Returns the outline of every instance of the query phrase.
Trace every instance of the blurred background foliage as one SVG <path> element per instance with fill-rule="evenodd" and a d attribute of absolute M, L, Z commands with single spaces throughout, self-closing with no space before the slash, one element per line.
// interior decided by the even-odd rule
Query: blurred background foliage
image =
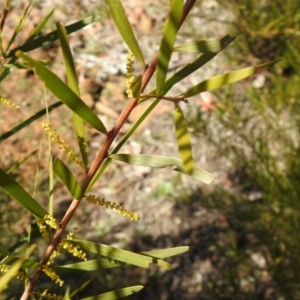
<path fill-rule="evenodd" d="M 268 1 L 230 0 L 218 2 L 234 14 L 234 20 L 230 26 L 230 33 L 238 36 L 228 57 L 234 65 L 258 60 L 265 61 L 280 57 L 284 58 L 280 63 L 259 75 L 264 83 L 260 85 L 242 83 L 219 90 L 214 93 L 217 100 L 215 113 L 205 117 L 201 112 L 194 119 L 190 125 L 203 140 L 213 145 L 216 153 L 230 161 L 233 167 L 230 177 L 236 189 L 225 189 L 221 184 L 203 196 L 200 204 L 217 210 L 225 215 L 229 224 L 228 236 L 231 242 L 217 249 L 225 260 L 219 280 L 211 278 L 210 285 L 203 285 L 203 290 L 215 299 L 300 299 L 300 261 L 299 257 L 300 245 L 300 147 L 299 143 L 300 119 L 300 2 L 293 0 L 284 1 L 280 0 Z"/>

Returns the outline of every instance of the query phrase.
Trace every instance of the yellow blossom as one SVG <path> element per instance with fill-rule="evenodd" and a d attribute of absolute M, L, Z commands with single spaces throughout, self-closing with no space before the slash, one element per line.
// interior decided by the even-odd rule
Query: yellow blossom
<path fill-rule="evenodd" d="M 89 195 L 85 197 L 88 201 L 98 205 L 103 206 L 107 208 L 109 208 L 120 214 L 133 220 L 137 221 L 140 219 L 139 215 L 130 211 L 126 210 L 123 206 L 113 202 L 107 201 L 103 198 L 100 198 L 93 195 Z"/>
<path fill-rule="evenodd" d="M 54 142 L 59 144 L 59 148 L 62 149 L 65 154 L 67 154 L 68 158 L 72 161 L 79 165 L 85 169 L 86 168 L 83 162 L 79 160 L 80 159 L 76 156 L 74 151 L 70 149 L 68 145 L 66 145 L 65 141 L 61 139 L 59 135 L 55 132 L 57 131 L 51 129 L 51 125 L 46 123 L 43 123 L 42 125 L 45 131 L 48 132 L 49 135 Z"/>
<path fill-rule="evenodd" d="M 133 74 L 134 70 L 134 66 L 133 68 L 134 62 L 134 56 L 132 52 L 130 50 L 126 58 L 127 62 L 126 67 L 126 89 L 127 87 L 126 92 L 129 98 L 132 98 L 133 96 L 132 85 L 134 81 L 135 78 Z"/>
<path fill-rule="evenodd" d="M 0 103 L 2 103 L 9 106 L 9 107 L 19 109 L 19 106 L 7 99 L 2 96 L 0 96 Z"/>

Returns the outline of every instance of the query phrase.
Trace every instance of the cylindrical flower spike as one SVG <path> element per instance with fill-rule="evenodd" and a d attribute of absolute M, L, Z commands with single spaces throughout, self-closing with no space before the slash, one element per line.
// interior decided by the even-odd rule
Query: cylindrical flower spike
<path fill-rule="evenodd" d="M 66 145 L 65 141 L 61 139 L 59 135 L 56 132 L 56 130 L 51 130 L 51 125 L 47 124 L 48 123 L 43 123 L 42 125 L 45 131 L 48 132 L 49 135 L 53 141 L 59 144 L 59 148 L 62 149 L 65 154 L 67 154 L 68 158 L 72 161 L 79 165 L 85 169 L 87 169 L 86 168 L 83 162 L 79 160 L 80 159 L 76 156 L 74 151 L 70 149 L 68 145 Z"/>
<path fill-rule="evenodd" d="M 135 78 L 133 74 L 134 70 L 134 66 L 133 68 L 134 62 L 134 56 L 132 52 L 130 50 L 126 58 L 127 59 L 126 70 L 126 89 L 127 87 L 126 92 L 128 96 L 128 98 L 132 98 L 133 96 L 132 85 L 134 81 Z"/>
<path fill-rule="evenodd" d="M 109 208 L 124 216 L 136 221 L 137 221 L 140 219 L 139 215 L 133 212 L 127 210 L 122 206 L 116 203 L 115 203 L 108 201 L 107 201 L 103 198 L 96 197 L 95 195 L 87 195 L 89 196 L 85 196 L 88 201 L 98 205 L 103 206 L 107 208 Z"/>

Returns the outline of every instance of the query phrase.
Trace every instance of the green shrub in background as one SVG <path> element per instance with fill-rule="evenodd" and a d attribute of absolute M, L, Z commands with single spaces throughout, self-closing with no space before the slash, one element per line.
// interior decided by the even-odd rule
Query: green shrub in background
<path fill-rule="evenodd" d="M 216 111 L 207 117 L 199 116 L 204 121 L 191 124 L 201 135 L 205 141 L 213 144 L 218 157 L 222 156 L 232 162 L 233 167 L 231 179 L 239 188 L 232 192 L 221 187 L 206 195 L 206 206 L 213 207 L 227 216 L 230 222 L 228 233 L 231 244 L 219 248 L 220 253 L 225 257 L 227 262 L 221 270 L 222 278 L 218 281 L 212 279 L 210 288 L 204 286 L 204 290 L 216 299 L 298 299 L 300 294 L 299 276 L 300 262 L 299 258 L 300 244 L 299 236 L 300 228 L 300 178 L 299 173 L 300 159 L 299 155 L 300 119 L 300 25 L 299 1 L 245 1 L 233 0 L 219 3 L 234 12 L 235 18 L 232 30 L 238 37 L 233 49 L 234 56 L 228 56 L 235 64 L 262 58 L 284 57 L 270 72 L 261 72 L 265 82 L 260 88 L 242 84 L 236 89 L 229 87 L 215 93 L 217 99 Z M 217 127 L 220 134 L 215 135 Z M 255 256 L 261 259 L 255 261 Z"/>
<path fill-rule="evenodd" d="M 191 87 L 181 95 L 165 96 L 174 85 L 200 68 L 230 44 L 235 39 L 227 34 L 224 38 L 192 42 L 182 45 L 174 46 L 177 33 L 196 1 L 170 0 L 170 11 L 166 20 L 158 53 L 151 63 L 147 64 L 119 0 L 106 0 L 107 8 L 129 51 L 127 59 L 127 93 L 130 99 L 112 129 L 107 129 L 99 118 L 81 99 L 72 55 L 69 45 L 67 35 L 97 20 L 99 16 L 92 16 L 67 26 L 57 22 L 57 29 L 46 35 L 41 34 L 43 28 L 50 19 L 53 11 L 38 25 L 24 44 L 14 49 L 10 49 L 13 42 L 24 26 L 24 22 L 30 12 L 31 4 L 27 7 L 8 44 L 4 45 L 0 35 L 1 65 L 0 79 L 2 83 L 9 74 L 19 68 L 23 69 L 32 68 L 50 92 L 61 101 L 48 107 L 47 103 L 36 114 L 0 136 L 1 143 L 42 116 L 47 115 L 47 123 L 41 124 L 49 136 L 48 142 L 49 152 L 49 204 L 47 209 L 41 205 L 39 199 L 35 199 L 33 191 L 27 191 L 9 175 L 13 169 L 17 169 L 22 162 L 8 170 L 0 169 L 0 185 L 4 192 L 32 214 L 47 245 L 42 259 L 39 263 L 31 254 L 34 250 L 36 241 L 28 224 L 28 241 L 9 245 L 0 242 L 1 270 L 5 274 L 0 277 L 0 290 L 5 292 L 9 281 L 16 277 L 25 281 L 25 290 L 20 292 L 21 299 L 71 299 L 78 291 L 63 289 L 60 296 L 51 294 L 51 292 L 39 287 L 40 277 L 44 273 L 55 283 L 62 287 L 64 283 L 59 274 L 65 271 L 74 272 L 84 272 L 109 268 L 116 268 L 129 265 L 148 269 L 150 263 L 168 269 L 172 266 L 163 259 L 188 251 L 187 246 L 136 253 L 110 246 L 85 240 L 77 240 L 73 238 L 74 232 L 65 233 L 65 229 L 77 210 L 87 201 L 115 211 L 124 216 L 136 221 L 140 218 L 137 213 L 128 211 L 125 207 L 89 193 L 95 182 L 100 179 L 109 164 L 117 161 L 157 168 L 172 166 L 175 171 L 185 174 L 208 184 L 213 180 L 213 175 L 195 166 L 193 156 L 190 138 L 185 118 L 179 103 L 201 92 L 215 89 L 251 76 L 259 69 L 275 62 L 274 61 L 212 77 Z M 120 149 L 148 115 L 160 101 L 170 101 L 174 103 L 174 125 L 178 144 L 179 158 L 173 157 L 153 156 L 149 154 L 137 155 L 119 153 Z M 25 53 L 40 47 L 44 44 L 59 39 L 63 54 L 67 79 L 67 84 L 45 66 L 45 62 L 36 60 Z M 73 124 L 77 138 L 78 149 L 71 149 L 51 126 L 50 111 L 62 104 L 69 108 L 73 115 Z M 53 216 L 53 208 L 55 204 L 53 197 L 54 181 L 60 179 L 74 199 L 62 219 L 57 221 Z M 110 147 L 134 108 L 141 103 L 152 98 L 155 99 L 111 151 Z M 101 133 L 105 138 L 102 146 L 94 161 L 88 162 L 88 143 L 85 133 L 85 126 L 90 126 Z M 168 75 L 168 67 L 171 56 L 174 51 L 198 53 L 198 57 L 175 73 Z M 137 285 L 112 291 L 84 299 L 117 299 L 136 293 L 144 287 Z M 83 261 L 70 264 L 56 263 L 55 259 L 65 250 Z M 59 156 L 54 161 L 52 155 L 52 143 L 58 143 L 60 148 L 67 156 L 64 162 Z M 74 163 L 85 175 L 79 183 L 69 166 Z M 9 5 L 4 8 L 0 24 L 2 34 L 9 9 Z M 135 76 L 133 66 L 134 58 L 142 65 L 142 73 Z M 153 90 L 145 92 L 148 83 L 155 73 L 156 85 Z M 15 107 L 3 94 L 0 102 Z M 89 252 L 98 255 L 98 259 L 88 260 Z M 37 181 L 34 188 L 40 188 Z M 16 254 L 22 252 L 22 257 Z"/>

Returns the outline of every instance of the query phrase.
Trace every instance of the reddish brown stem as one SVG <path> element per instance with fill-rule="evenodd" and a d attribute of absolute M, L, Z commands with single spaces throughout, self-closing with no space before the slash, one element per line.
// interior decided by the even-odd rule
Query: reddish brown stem
<path fill-rule="evenodd" d="M 137 98 L 132 98 L 122 112 L 119 118 L 113 128 L 108 132 L 105 140 L 96 158 L 92 164 L 81 185 L 82 193 L 82 197 L 79 199 L 74 199 L 71 204 L 68 210 L 62 220 L 59 227 L 56 231 L 50 244 L 48 247 L 44 256 L 40 263 L 40 267 L 36 271 L 36 272 L 29 282 L 22 296 L 21 300 L 28 300 L 33 290 L 36 283 L 41 275 L 43 266 L 47 263 L 51 255 L 56 248 L 67 225 L 70 219 L 71 219 L 79 205 L 82 198 L 88 186 L 99 168 L 106 157 L 109 149 L 116 136 L 134 108 L 137 104 L 138 100 Z M 142 92 L 144 91 L 155 71 L 157 63 L 157 55 L 152 63 L 146 70 L 143 75 L 142 82 Z M 181 26 L 189 12 L 197 0 L 187 0 L 185 4 L 184 10 L 181 19 L 180 26 Z"/>

